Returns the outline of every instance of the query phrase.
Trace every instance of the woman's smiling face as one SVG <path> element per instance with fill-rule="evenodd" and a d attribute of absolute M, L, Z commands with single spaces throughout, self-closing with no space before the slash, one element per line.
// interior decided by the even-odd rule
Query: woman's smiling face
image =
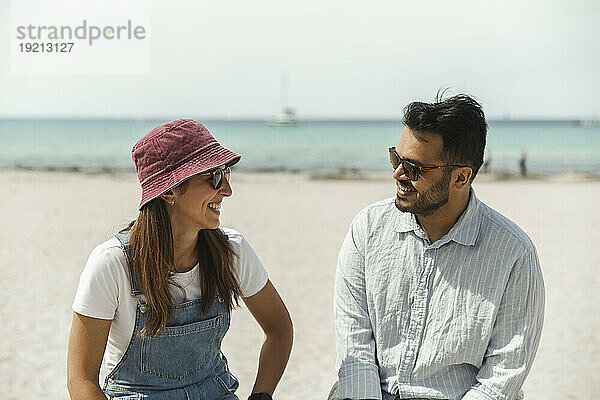
<path fill-rule="evenodd" d="M 228 180 L 223 176 L 221 185 L 219 189 L 214 188 L 212 182 L 212 175 L 196 175 L 187 180 L 185 184 L 173 189 L 175 203 L 170 208 L 171 221 L 175 224 L 192 225 L 198 230 L 203 229 L 215 229 L 219 227 L 220 223 L 219 217 L 221 205 L 223 198 L 228 197 L 232 195 L 232 190 Z M 224 169 L 224 166 L 220 166 L 219 169 Z"/>

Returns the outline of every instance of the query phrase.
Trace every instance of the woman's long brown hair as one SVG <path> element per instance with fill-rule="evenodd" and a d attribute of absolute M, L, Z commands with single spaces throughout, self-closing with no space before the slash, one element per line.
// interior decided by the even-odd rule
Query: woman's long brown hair
<path fill-rule="evenodd" d="M 140 334 L 148 336 L 155 336 L 165 327 L 173 306 L 173 300 L 169 291 L 169 284 L 175 271 L 173 236 L 170 220 L 163 199 L 157 198 L 142 207 L 136 220 L 131 222 L 126 229 L 130 229 L 130 238 L 126 251 L 133 275 L 149 304 L 147 321 Z M 203 300 L 198 313 L 205 313 L 209 311 L 217 296 L 223 301 L 230 312 L 238 303 L 242 294 L 234 269 L 234 258 L 238 256 L 234 251 L 226 235 L 219 228 L 199 230 L 196 248 L 198 253 L 200 286 Z"/>

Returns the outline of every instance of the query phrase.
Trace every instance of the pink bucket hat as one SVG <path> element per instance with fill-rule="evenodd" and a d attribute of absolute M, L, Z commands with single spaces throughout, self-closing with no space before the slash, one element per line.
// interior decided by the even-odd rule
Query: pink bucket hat
<path fill-rule="evenodd" d="M 193 175 L 199 174 L 225 164 L 229 166 L 233 165 L 239 161 L 241 156 L 221 146 L 205 127 L 196 121 L 189 119 L 181 119 L 161 124 L 149 132 L 135 144 L 132 150 L 132 157 L 141 186 L 142 191 L 139 209 L 149 202 Z"/>

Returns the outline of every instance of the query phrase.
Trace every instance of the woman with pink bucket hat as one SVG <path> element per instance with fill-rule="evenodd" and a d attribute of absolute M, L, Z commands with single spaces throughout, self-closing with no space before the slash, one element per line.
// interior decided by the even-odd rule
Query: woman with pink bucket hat
<path fill-rule="evenodd" d="M 71 399 L 128 399 L 173 400 L 207 399 L 234 400 L 239 383 L 229 370 L 226 358 L 221 351 L 221 342 L 229 327 L 231 311 L 242 299 L 265 333 L 256 380 L 249 400 L 271 399 L 287 363 L 292 345 L 292 325 L 288 312 L 256 254 L 241 234 L 235 230 L 219 227 L 221 201 L 233 193 L 229 182 L 230 168 L 240 160 L 240 156 L 221 146 L 203 125 L 189 118 L 161 124 L 147 134 L 133 147 L 132 156 L 142 190 L 138 217 L 119 233 L 93 250 L 82 273 L 74 302 L 67 360 L 68 377 L 67 384 Z M 99 372 L 103 358 L 106 372 L 103 382 L 99 385 Z"/>

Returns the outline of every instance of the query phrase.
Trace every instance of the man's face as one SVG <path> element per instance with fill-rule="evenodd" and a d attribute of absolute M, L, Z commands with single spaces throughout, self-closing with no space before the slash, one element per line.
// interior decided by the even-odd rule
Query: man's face
<path fill-rule="evenodd" d="M 426 216 L 431 214 L 447 203 L 449 198 L 449 185 L 452 173 L 452 169 L 445 168 L 423 171 L 419 174 L 417 181 L 411 181 L 404 174 L 403 168 L 400 166 L 394 171 L 393 176 L 397 184 L 397 192 L 395 204 L 399 210 L 417 215 Z M 407 126 L 405 127 L 396 146 L 396 151 L 401 158 L 420 166 L 436 166 L 445 164 L 439 158 L 443 148 L 443 141 L 441 135 L 429 134 L 420 135 L 428 142 L 418 140 Z"/>

